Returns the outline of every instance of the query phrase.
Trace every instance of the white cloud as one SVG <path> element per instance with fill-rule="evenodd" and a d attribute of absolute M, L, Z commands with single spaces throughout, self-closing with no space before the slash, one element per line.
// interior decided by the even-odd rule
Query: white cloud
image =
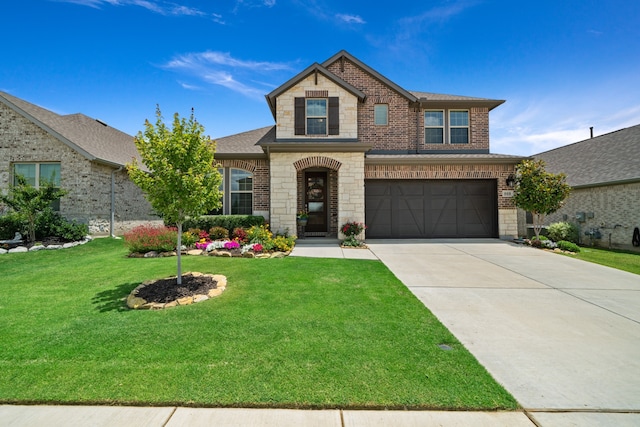
<path fill-rule="evenodd" d="M 208 17 L 212 18 L 214 22 L 223 23 L 221 15 L 208 13 L 195 8 L 171 2 L 152 0 L 51 0 L 53 1 L 76 4 L 99 9 L 103 6 L 107 5 L 114 6 L 135 6 L 140 7 L 155 13 L 167 16 L 191 16 Z"/>
<path fill-rule="evenodd" d="M 188 53 L 175 57 L 163 66 L 163 68 L 198 78 L 209 84 L 221 86 L 252 98 L 262 98 L 267 89 L 274 85 L 267 83 L 260 83 L 256 76 L 291 70 L 288 64 L 273 62 L 245 60 L 234 58 L 228 52 L 206 51 L 197 53 Z"/>
<path fill-rule="evenodd" d="M 356 15 L 341 14 L 337 14 L 336 16 L 339 20 L 344 22 L 348 24 L 364 24 L 366 23 L 360 16 Z"/>

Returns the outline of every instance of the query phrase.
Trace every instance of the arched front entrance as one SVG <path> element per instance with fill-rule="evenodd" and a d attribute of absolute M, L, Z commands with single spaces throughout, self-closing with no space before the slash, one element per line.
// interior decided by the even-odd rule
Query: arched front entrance
<path fill-rule="evenodd" d="M 297 171 L 297 201 L 298 211 L 306 211 L 309 215 L 308 221 L 304 231 L 304 237 L 311 237 L 337 236 L 338 226 L 338 173 L 341 163 L 328 157 L 320 156 L 302 159 L 294 163 Z M 302 229 L 297 231 L 302 234 Z"/>

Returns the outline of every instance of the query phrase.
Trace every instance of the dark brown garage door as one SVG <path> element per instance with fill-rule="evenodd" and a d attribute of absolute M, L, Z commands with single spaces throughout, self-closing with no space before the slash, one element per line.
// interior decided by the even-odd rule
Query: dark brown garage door
<path fill-rule="evenodd" d="M 495 180 L 366 180 L 365 185 L 365 220 L 368 227 L 366 234 L 367 238 L 465 238 L 498 237 L 497 222 L 497 189 Z"/>

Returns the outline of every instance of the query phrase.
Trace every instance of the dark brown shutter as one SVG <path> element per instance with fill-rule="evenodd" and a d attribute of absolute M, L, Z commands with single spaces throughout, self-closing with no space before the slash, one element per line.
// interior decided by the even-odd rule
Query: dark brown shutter
<path fill-rule="evenodd" d="M 305 128 L 306 130 L 305 121 L 305 111 L 306 103 L 304 97 L 296 97 L 294 103 L 294 135 L 305 135 Z"/>
<path fill-rule="evenodd" d="M 339 135 L 339 97 L 329 97 L 328 118 L 328 135 Z"/>

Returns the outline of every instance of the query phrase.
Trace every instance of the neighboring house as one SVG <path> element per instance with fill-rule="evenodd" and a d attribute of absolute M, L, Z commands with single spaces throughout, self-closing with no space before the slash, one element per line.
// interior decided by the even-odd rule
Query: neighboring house
<path fill-rule="evenodd" d="M 640 124 L 535 155 L 535 159 L 544 159 L 547 172 L 567 174 L 567 182 L 572 188 L 572 192 L 560 210 L 548 216 L 545 221 L 547 225 L 555 222 L 566 221 L 576 224 L 580 230 L 581 243 L 631 249 L 634 229 L 640 226 Z"/>
<path fill-rule="evenodd" d="M 489 132 L 489 112 L 505 101 L 408 91 L 385 77 L 343 50 L 321 64 L 315 63 L 267 95 L 266 99 L 276 125 L 217 139 L 216 159 L 221 165 L 224 176 L 224 213 L 250 213 L 266 216 L 274 231 L 303 232 L 296 225 L 296 212 L 309 210 L 309 221 L 304 230 L 305 236 L 339 236 L 339 226 L 349 221 L 367 222 L 367 238 L 464 238 L 469 237 L 508 238 L 517 237 L 517 213 L 507 181 L 522 157 L 490 153 Z"/>
<path fill-rule="evenodd" d="M 139 188 L 130 181 L 124 165 L 135 157 L 140 159 L 132 137 L 99 121 L 81 114 L 60 115 L 0 91 L 0 191 L 6 191 L 14 181 L 16 173 L 25 176 L 30 183 L 37 187 L 42 180 L 52 180 L 68 192 L 55 207 L 67 219 L 86 223 L 93 234 L 119 233 L 140 222 L 158 220 Z"/>

